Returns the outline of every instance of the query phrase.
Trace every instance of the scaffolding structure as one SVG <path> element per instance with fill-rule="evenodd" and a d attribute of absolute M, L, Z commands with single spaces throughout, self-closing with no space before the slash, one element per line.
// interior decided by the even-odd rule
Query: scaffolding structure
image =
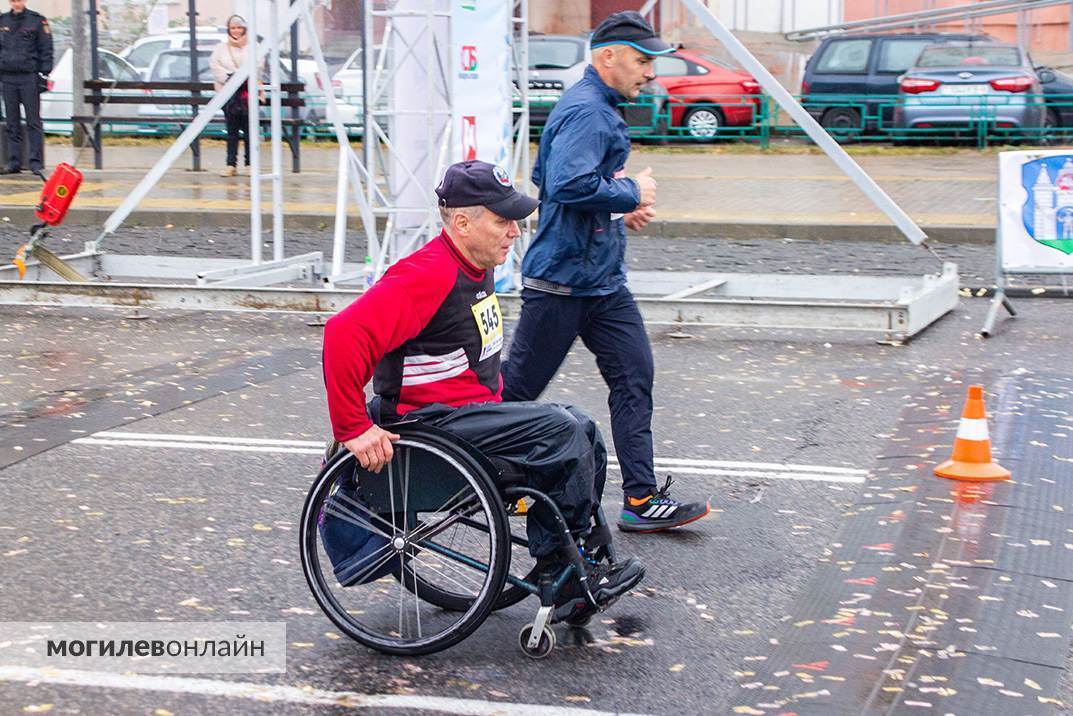
<path fill-rule="evenodd" d="M 319 252 L 288 257 L 283 250 L 283 222 L 277 190 L 282 177 L 278 153 L 273 152 L 271 173 L 263 176 L 253 163 L 257 143 L 251 145 L 251 196 L 255 197 L 250 260 L 110 255 L 100 251 L 100 242 L 117 228 L 243 81 L 249 83 L 252 121 L 258 91 L 279 94 L 278 76 L 271 74 L 264 88 L 250 72 L 270 46 L 258 41 L 243 64 L 107 221 L 101 237 L 79 254 L 62 258 L 84 275 L 136 277 L 137 281 L 70 283 L 50 281 L 50 268 L 41 262 L 27 263 L 27 281 L 13 280 L 14 268 L 0 267 L 0 304 L 147 307 L 219 310 L 333 313 L 352 301 L 359 291 L 339 285 L 370 278 L 438 233 L 432 190 L 449 161 L 453 133 L 449 117 L 454 98 L 448 76 L 450 32 L 451 0 L 370 0 L 366 5 L 363 41 L 365 139 L 362 160 L 350 147 L 333 91 L 326 92 L 327 112 L 339 143 L 336 221 L 330 267 Z M 629 280 L 646 322 L 657 324 L 783 328 L 879 332 L 886 341 L 901 342 L 921 331 L 958 304 L 957 266 L 947 263 L 935 274 L 922 277 L 860 277 L 632 272 Z M 680 0 L 911 242 L 922 245 L 927 237 L 905 212 L 855 163 L 700 0 Z M 513 0 L 510 22 L 514 103 L 509 170 L 521 187 L 529 187 L 527 1 Z M 265 262 L 260 255 L 260 181 L 273 181 L 273 259 Z M 348 197 L 357 206 L 371 265 L 346 262 Z M 273 28 L 269 43 L 281 41 L 280 33 L 300 20 L 312 27 L 309 0 L 296 0 Z M 506 316 L 517 315 L 521 301 L 514 293 L 501 297 Z M 147 283 L 145 279 L 188 279 L 196 273 L 197 285 Z M 270 101 L 272 135 L 278 134 L 279 101 Z M 313 53 L 322 77 L 328 76 L 321 49 L 314 40 Z M 272 0 L 273 12 L 281 12 L 277 0 Z"/>
<path fill-rule="evenodd" d="M 459 139 L 450 120 L 455 99 L 451 83 L 452 0 L 371 0 L 365 3 L 362 37 L 364 142 L 363 163 L 367 175 L 365 201 L 374 220 L 365 224 L 371 279 L 379 276 L 390 265 L 439 234 L 439 213 L 432 200 L 434 189 L 452 158 L 452 144 Z M 509 71 L 515 88 L 508 170 L 521 191 L 526 192 L 529 177 L 528 42 L 528 0 L 513 0 L 509 17 L 512 59 Z M 353 280 L 356 276 L 333 267 L 331 284 Z M 527 221 L 519 250 L 526 248 L 529 233 Z"/>

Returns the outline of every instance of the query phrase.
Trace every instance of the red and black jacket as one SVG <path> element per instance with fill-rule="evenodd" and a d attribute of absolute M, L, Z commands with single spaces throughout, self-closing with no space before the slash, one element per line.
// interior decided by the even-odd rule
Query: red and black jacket
<path fill-rule="evenodd" d="M 373 424 L 366 411 L 364 387 L 372 376 L 374 391 L 382 400 L 383 418 L 399 417 L 414 409 L 436 403 L 457 407 L 473 402 L 501 402 L 500 358 L 502 343 L 502 317 L 494 291 L 494 272 L 477 269 L 462 256 L 445 232 L 436 239 L 391 267 L 384 276 L 357 300 L 328 321 L 324 333 L 323 361 L 329 411 L 334 437 L 341 442 L 359 436 Z"/>

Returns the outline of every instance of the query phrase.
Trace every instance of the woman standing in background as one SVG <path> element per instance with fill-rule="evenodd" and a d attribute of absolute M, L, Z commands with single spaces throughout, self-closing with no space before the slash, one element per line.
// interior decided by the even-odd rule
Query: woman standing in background
<path fill-rule="evenodd" d="M 247 36 L 247 23 L 240 15 L 232 15 L 227 21 L 228 40 L 214 46 L 209 63 L 213 78 L 215 89 L 218 92 L 245 59 Z M 248 109 L 246 84 L 242 84 L 224 106 L 227 136 L 226 141 L 226 165 L 220 176 L 232 177 L 237 174 L 237 153 L 240 134 L 244 148 L 245 165 L 249 167 Z"/>

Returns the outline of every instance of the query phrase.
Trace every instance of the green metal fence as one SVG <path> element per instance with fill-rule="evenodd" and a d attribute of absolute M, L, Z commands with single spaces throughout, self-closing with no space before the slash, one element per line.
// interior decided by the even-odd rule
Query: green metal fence
<path fill-rule="evenodd" d="M 1073 141 L 1073 95 L 998 94 L 924 97 L 895 95 L 828 95 L 799 98 L 805 107 L 839 142 L 889 142 L 898 143 L 949 142 L 968 143 L 981 148 L 996 144 L 1053 145 Z M 648 141 L 703 142 L 717 140 L 753 141 L 766 149 L 773 137 L 805 137 L 804 131 L 769 97 L 675 95 L 667 99 L 650 96 L 620 107 L 628 121 L 631 136 Z M 689 113 L 704 108 L 735 119 L 734 125 L 724 121 L 699 133 L 689 122 Z M 640 113 L 638 107 L 648 108 Z"/>
<path fill-rule="evenodd" d="M 841 143 L 865 142 L 922 143 L 960 142 L 982 148 L 998 144 L 1055 145 L 1073 141 L 1073 95 L 1002 93 L 982 95 L 919 96 L 907 95 L 811 95 L 801 100 L 806 109 Z M 804 133 L 768 95 L 674 95 L 670 96 L 646 95 L 620 106 L 631 136 L 640 142 L 686 144 L 719 141 L 750 142 L 766 149 L 773 138 L 805 137 Z M 177 135 L 186 126 L 182 107 L 176 107 L 174 116 L 147 116 L 140 122 L 112 122 L 102 118 L 104 132 L 116 135 L 157 136 Z M 317 120 L 303 126 L 302 138 L 334 140 L 334 131 L 324 118 L 323 96 L 304 95 Z M 556 101 L 543 97 L 530 101 L 531 137 L 538 138 Z M 345 124 L 352 139 L 362 136 L 360 98 L 341 98 Z M 46 132 L 70 133 L 71 120 L 45 116 Z M 206 131 L 206 136 L 223 136 L 223 127 L 213 124 Z"/>

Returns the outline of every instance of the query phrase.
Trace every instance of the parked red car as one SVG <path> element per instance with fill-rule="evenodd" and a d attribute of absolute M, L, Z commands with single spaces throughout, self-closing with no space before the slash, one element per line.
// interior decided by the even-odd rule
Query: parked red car
<path fill-rule="evenodd" d="M 752 76 L 702 52 L 681 49 L 674 53 L 655 58 L 654 67 L 658 82 L 664 86 L 670 95 L 672 133 L 699 139 L 716 137 L 720 126 L 748 126 L 758 119 L 760 86 Z"/>

